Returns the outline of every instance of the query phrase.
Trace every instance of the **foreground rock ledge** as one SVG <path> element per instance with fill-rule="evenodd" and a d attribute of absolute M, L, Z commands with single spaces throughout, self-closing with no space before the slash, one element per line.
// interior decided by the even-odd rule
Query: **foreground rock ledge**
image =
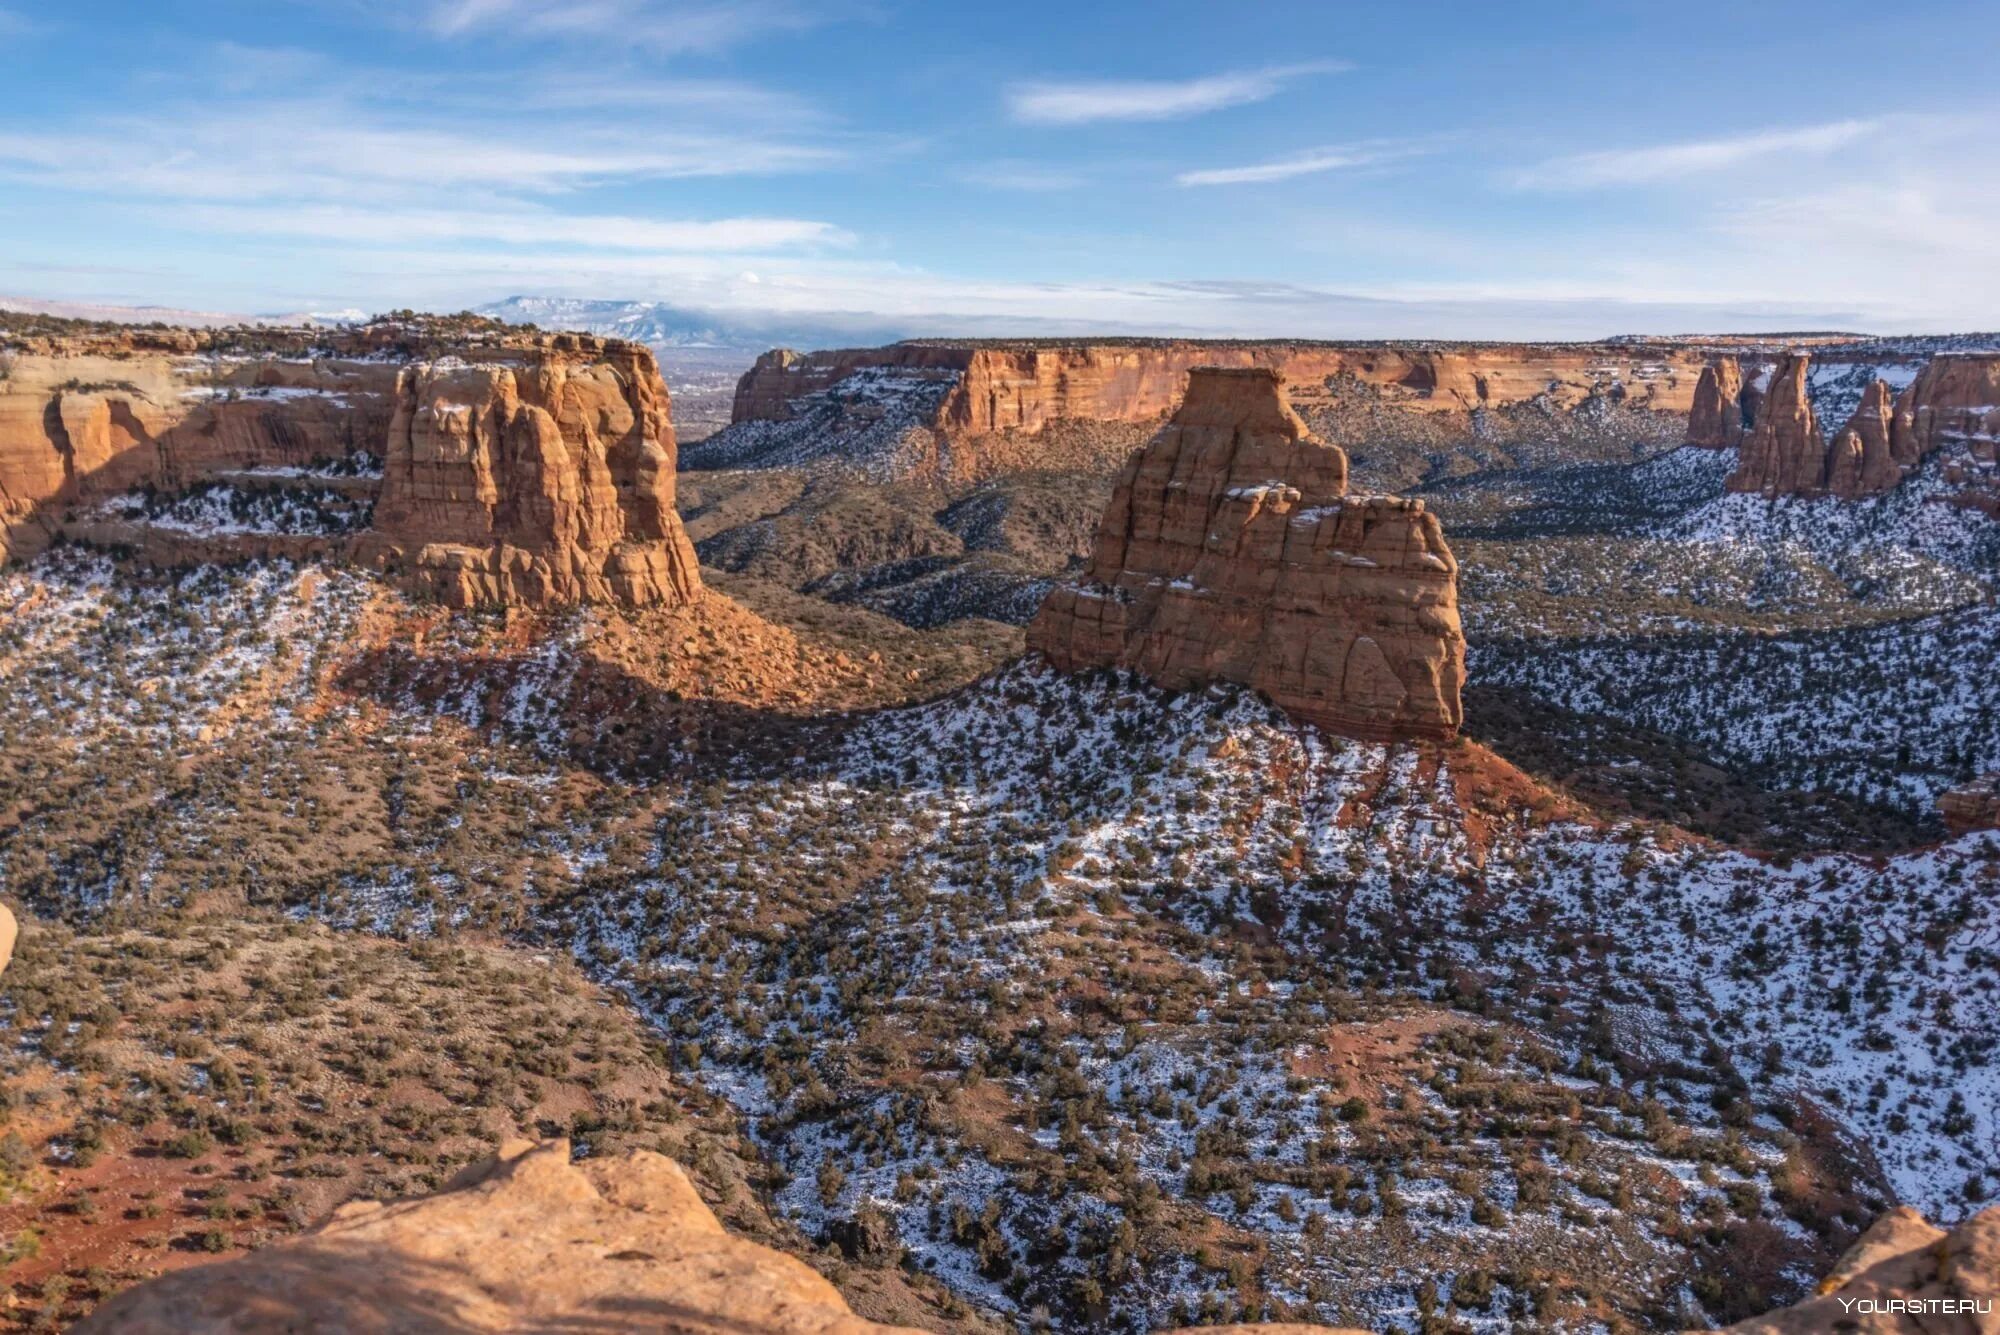
<path fill-rule="evenodd" d="M 1727 1328 L 1736 1335 L 1815 1335 L 1820 1332 L 1843 1332 L 1847 1335 L 1993 1335 L 2000 1330 L 2000 1208 L 1987 1209 L 1948 1233 L 1929 1224 L 1914 1209 L 1900 1206 L 1881 1217 L 1867 1230 L 1819 1287 L 1819 1297 Z"/>
<path fill-rule="evenodd" d="M 1184 401 L 1170 424 L 1127 462 L 1097 535 L 1094 559 L 1082 582 L 1053 589 L 1029 631 L 1029 643 L 1060 669 L 1130 667 L 1172 690 L 1224 679 L 1250 686 L 1299 718 L 1363 740 L 1451 737 L 1460 726 L 1465 644 L 1456 604 L 1456 565 L 1436 519 L 1415 499 L 1349 496 L 1346 453 L 1315 438 L 1287 402 L 1281 375 L 1271 370 L 1202 368 L 1191 372 Z"/>
<path fill-rule="evenodd" d="M 616 1160 L 572 1163 L 566 1140 L 511 1143 L 440 1195 L 405 1202 L 349 1204 L 311 1235 L 236 1260 L 177 1272 L 118 1296 L 74 1329 L 130 1335 L 170 1335 L 323 1331 L 357 1335 L 379 1332 L 669 1332 L 678 1335 L 917 1335 L 911 1328 L 886 1326 L 857 1317 L 827 1279 L 792 1257 L 727 1233 L 673 1160 L 642 1150 Z M 1264 1333 L 1322 1328 L 1270 1326 Z"/>
<path fill-rule="evenodd" d="M 513 1142 L 442 1194 L 401 1203 L 350 1203 L 312 1234 L 239 1259 L 173 1273 L 118 1296 L 76 1327 L 77 1331 L 154 1335 L 321 1331 L 348 1332 L 680 1332 L 689 1335 L 894 1335 L 912 1328 L 883 1326 L 856 1316 L 829 1282 L 800 1261 L 726 1232 L 675 1162 L 645 1150 L 614 1160 L 571 1163 L 567 1141 Z M 1793 1335 L 1836 1330 L 1868 1335 L 1991 1335 L 2000 1330 L 2000 1208 L 1986 1210 L 1947 1234 L 1905 1206 L 1879 1218 L 1820 1285 L 1820 1297 L 1731 1327 L 1739 1335 Z M 1329 1329 L 1299 1324 L 1210 1328 L 1271 1335 Z"/>

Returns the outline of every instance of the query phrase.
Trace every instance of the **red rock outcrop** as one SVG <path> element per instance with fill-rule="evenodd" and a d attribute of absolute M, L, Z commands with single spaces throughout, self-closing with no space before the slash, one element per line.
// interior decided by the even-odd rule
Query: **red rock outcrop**
<path fill-rule="evenodd" d="M 1807 392 L 1808 356 L 1799 352 L 1786 357 L 1759 404 L 1754 428 L 1744 441 L 1738 468 L 1728 481 L 1730 490 L 1767 495 L 1860 499 L 1889 493 L 1935 452 L 1947 451 L 1944 478 L 1960 503 L 2000 514 L 2000 355 L 1944 353 L 1934 357 L 1899 396 L 1880 378 L 1868 384 L 1854 413 L 1829 444 L 1824 441 Z M 1715 432 L 1705 398 L 1690 419 L 1690 442 L 1708 444 Z"/>
<path fill-rule="evenodd" d="M 1894 412 L 1892 397 L 1888 385 L 1879 379 L 1870 382 L 1849 422 L 1837 433 L 1827 453 L 1825 488 L 1829 494 L 1846 500 L 1886 493 L 1900 483 L 1906 470 L 1896 457 L 1891 442 Z"/>
<path fill-rule="evenodd" d="M 482 332 L 473 338 L 389 321 L 352 330 L 135 331 L 16 339 L 0 357 L 0 559 L 32 555 L 65 526 L 86 539 L 97 526 L 84 506 L 143 484 L 171 490 L 237 469 L 303 466 L 364 451 L 385 461 L 373 528 L 350 541 L 232 543 L 243 557 L 285 551 L 352 555 L 384 564 L 450 605 L 615 602 L 637 605 L 683 605 L 699 586 L 698 565 L 674 510 L 675 444 L 668 395 L 652 353 L 641 345 L 581 336 Z M 215 547 L 179 537 L 136 544 L 159 559 Z"/>
<path fill-rule="evenodd" d="M 1774 495 L 1811 495 L 1823 491 L 1827 447 L 1808 395 L 1809 358 L 1803 354 L 1791 354 L 1781 363 L 1762 399 L 1755 425 L 1743 442 L 1738 468 L 1726 482 L 1729 490 Z"/>
<path fill-rule="evenodd" d="M 396 368 L 371 362 L 299 361 L 195 354 L 150 346 L 150 339 L 123 345 L 107 340 L 81 340 L 73 344 L 47 343 L 0 356 L 0 559 L 31 555 L 49 542 L 67 509 L 144 484 L 173 489 L 220 471 L 253 466 L 296 466 L 382 446 Z"/>
<path fill-rule="evenodd" d="M 2000 829 L 2000 772 L 1986 774 L 1941 795 L 1938 802 L 1939 811 L 1949 833 L 1955 837 L 1983 829 Z"/>
<path fill-rule="evenodd" d="M 1895 404 L 1892 444 L 1897 462 L 1908 469 L 1935 451 L 1948 451 L 1945 481 L 1955 488 L 1959 501 L 2000 518 L 2000 354 L 1948 354 L 1935 357 Z"/>
<path fill-rule="evenodd" d="M 1095 554 L 1083 581 L 1053 589 L 1029 630 L 1029 644 L 1061 669 L 1126 666 L 1173 690 L 1224 679 L 1251 686 L 1300 718 L 1364 739 L 1448 738 L 1461 724 L 1464 642 L 1456 605 L 1456 565 L 1436 520 L 1418 500 L 1347 496 L 1347 460 L 1343 451 L 1315 440 L 1288 403 L 1277 371 L 1201 368 L 1191 373 L 1183 402 L 1170 423 L 1126 464 L 1098 533 Z"/>
<path fill-rule="evenodd" d="M 1740 444 L 1744 435 L 1742 394 L 1743 384 L 1740 365 L 1735 357 L 1719 357 L 1704 366 L 1695 388 L 1689 421 L 1688 444 L 1710 448 L 1732 448 Z"/>
<path fill-rule="evenodd" d="M 1823 1332 L 1845 1332 L 1849 1335 L 1993 1335 L 2000 1330 L 2000 1208 L 1988 1209 L 1948 1232 L 1930 1225 L 1914 1209 L 1900 1207 L 1882 1216 L 1866 1231 L 1819 1286 L 1819 1297 L 1726 1328 L 1737 1335 L 1819 1335 Z"/>
<path fill-rule="evenodd" d="M 374 525 L 378 549 L 402 560 L 418 587 L 456 607 L 614 602 L 636 605 L 684 605 L 699 587 L 698 564 L 674 510 L 675 443 L 666 392 L 651 352 L 638 345 L 561 336 L 522 355 L 467 366 L 455 359 L 406 366 L 398 377 Z"/>
<path fill-rule="evenodd" d="M 514 1142 L 438 1196 L 394 1203 L 358 1202 L 341 1208 L 327 1224 L 295 1241 L 222 1263 L 178 1271 L 116 1296 L 73 1329 L 122 1335 L 263 1335 L 277 1331 L 339 1331 L 351 1335 L 387 1335 L 391 1332 L 587 1332 L 610 1335 L 918 1335 L 912 1328 L 885 1325 L 856 1316 L 833 1285 L 801 1261 L 726 1232 L 676 1163 L 642 1150 L 618 1160 L 571 1163 L 567 1141 Z M 1231 1327 L 1280 1335 L 1324 1327 Z"/>

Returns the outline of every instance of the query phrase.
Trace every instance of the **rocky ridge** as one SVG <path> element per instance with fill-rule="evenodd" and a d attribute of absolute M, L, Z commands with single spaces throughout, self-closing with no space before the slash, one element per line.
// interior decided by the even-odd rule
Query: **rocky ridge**
<path fill-rule="evenodd" d="M 1981 776 L 1939 795 L 1938 807 L 1947 829 L 1954 837 L 1982 829 L 2000 829 L 2000 771 Z"/>
<path fill-rule="evenodd" d="M 700 584 L 696 560 L 674 511 L 675 447 L 669 398 L 652 353 L 640 345 L 579 335 L 543 335 L 443 322 L 386 321 L 351 329 L 13 331 L 0 341 L 0 557 L 26 558 L 60 535 L 130 547 L 164 564 L 274 556 L 363 560 L 399 572 L 411 587 L 453 606 L 616 602 L 634 605 L 684 605 Z M 275 535 L 182 526 L 174 531 L 92 507 L 135 490 L 177 492 L 227 473 L 318 482 L 330 461 L 380 460 L 372 523 L 348 535 Z"/>
<path fill-rule="evenodd" d="M 1222 679 L 1251 685 L 1297 716 L 1361 738 L 1448 737 L 1461 723 L 1464 643 L 1456 606 L 1456 565 L 1435 519 L 1419 500 L 1348 496 L 1346 454 L 1313 438 L 1285 397 L 1282 376 L 1275 370 L 1200 368 L 1190 374 L 1186 397 L 1172 421 L 1127 463 L 1099 529 L 1094 557 L 1082 581 L 1054 588 L 1029 631 L 1029 644 L 1061 669 L 1127 666 L 1174 690 Z"/>

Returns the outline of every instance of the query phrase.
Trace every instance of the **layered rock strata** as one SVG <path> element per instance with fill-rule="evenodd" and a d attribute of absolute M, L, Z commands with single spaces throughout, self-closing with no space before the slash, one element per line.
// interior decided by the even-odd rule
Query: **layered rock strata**
<path fill-rule="evenodd" d="M 1773 376 L 1761 402 L 1755 425 L 1743 442 L 1738 467 L 1726 483 L 1731 490 L 1772 494 L 1816 494 L 1823 490 L 1827 449 L 1809 394 L 1809 358 L 1801 354 L 1787 355 Z"/>
<path fill-rule="evenodd" d="M 930 449 L 945 482 L 967 482 L 1026 467 L 1067 466 L 1091 444 L 1065 438 L 1113 427 L 1108 455 L 1079 461 L 1114 469 L 1135 437 L 1161 424 L 1179 400 L 1188 371 L 1198 366 L 1275 369 L 1301 392 L 1339 381 L 1367 385 L 1392 412 L 1469 414 L 1534 402 L 1562 414 L 1589 402 L 1610 402 L 1673 416 L 1688 412 L 1704 353 L 1692 347 L 1644 344 L 1465 345 L 1125 339 L 1083 343 L 1025 341 L 948 343 L 922 342 L 804 354 L 785 349 L 768 352 L 738 381 L 731 426 L 789 421 L 802 401 L 844 384 L 922 376 L 952 380 L 920 425 L 936 439 Z M 691 457 L 693 467 L 731 467 L 731 431 L 704 442 Z"/>
<path fill-rule="evenodd" d="M 1960 502 L 2000 518 L 2000 355 L 1958 354 L 1934 357 L 1894 406 L 1893 441 L 1898 462 L 1907 467 L 1935 452 L 1946 451 L 1945 480 Z"/>
<path fill-rule="evenodd" d="M 1184 400 L 1169 425 L 1126 463 L 1097 535 L 1094 557 L 1082 581 L 1053 589 L 1029 631 L 1029 644 L 1061 669 L 1126 666 L 1173 690 L 1224 679 L 1251 686 L 1294 715 L 1350 736 L 1370 739 L 1449 738 L 1460 726 L 1465 647 L 1456 604 L 1456 565 L 1436 520 L 1418 500 L 1348 496 L 1346 454 L 1313 438 L 1288 402 L 1276 370 L 1202 368 L 1190 374 Z"/>
<path fill-rule="evenodd" d="M 675 444 L 666 391 L 651 353 L 638 345 L 563 337 L 528 358 L 465 365 L 450 360 L 408 366 L 397 377 L 372 549 L 393 551 L 404 560 L 415 585 L 455 607 L 615 602 L 636 605 L 682 605 L 699 587 L 698 565 L 674 510 Z"/>
<path fill-rule="evenodd" d="M 576 335 L 495 334 L 444 339 L 417 327 L 387 323 L 340 331 L 134 331 L 12 340 L 0 355 L 0 559 L 31 555 L 64 529 L 82 540 L 115 542 L 162 560 L 276 555 L 353 557 L 395 569 L 415 589 L 452 605 L 685 604 L 699 587 L 698 566 L 674 510 L 675 447 L 668 393 L 651 352 L 640 345 Z M 299 469 L 362 454 L 384 465 L 371 528 L 354 536 L 164 534 L 107 522 L 92 504 L 138 487 L 172 491 L 240 470 Z"/>
<path fill-rule="evenodd" d="M 1941 795 L 1938 801 L 1939 812 L 1949 833 L 1955 837 L 1983 829 L 2000 829 L 2000 772 L 1986 774 Z"/>

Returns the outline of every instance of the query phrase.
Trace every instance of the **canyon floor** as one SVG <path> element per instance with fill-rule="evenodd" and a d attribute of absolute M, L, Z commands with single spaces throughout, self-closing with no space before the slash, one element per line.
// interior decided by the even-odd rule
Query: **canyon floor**
<path fill-rule="evenodd" d="M 116 550 L 67 544 L 0 572 L 0 875 L 29 917 L 1 997 L 0 1243 L 8 1263 L 0 1317 L 55 1328 L 138 1277 L 228 1254 L 309 1225 L 343 1199 L 430 1191 L 505 1135 L 569 1136 L 589 1155 L 651 1147 L 680 1160 L 727 1224 L 823 1269 L 862 1315 L 933 1329 L 1118 1329 L 1283 1317 L 1403 1331 L 1672 1330 L 1743 1318 L 1802 1296 L 1868 1222 L 1899 1201 L 1951 1222 L 2000 1191 L 2000 834 L 1945 835 L 1940 792 L 2000 764 L 1993 521 L 1925 501 L 1930 479 L 1861 503 L 1725 495 L 1730 453 L 1679 447 L 1661 422 L 1620 414 L 1549 444 L 1524 416 L 1460 450 L 1442 426 L 1384 428 L 1364 395 L 1312 411 L 1377 421 L 1382 447 L 1354 458 L 1362 482 L 1425 497 L 1452 536 L 1471 651 L 1465 738 L 1373 745 L 1322 735 L 1229 686 L 1171 696 L 1118 672 L 1065 676 L 1021 655 L 1022 623 L 1084 551 L 1110 485 L 1100 470 L 1056 465 L 957 486 L 852 477 L 712 437 L 681 475 L 680 505 L 709 590 L 690 608 L 450 614 L 363 570 L 262 560 L 158 572 Z M 120 502 L 124 522 L 198 534 L 321 532 L 344 523 L 360 461 Z"/>

